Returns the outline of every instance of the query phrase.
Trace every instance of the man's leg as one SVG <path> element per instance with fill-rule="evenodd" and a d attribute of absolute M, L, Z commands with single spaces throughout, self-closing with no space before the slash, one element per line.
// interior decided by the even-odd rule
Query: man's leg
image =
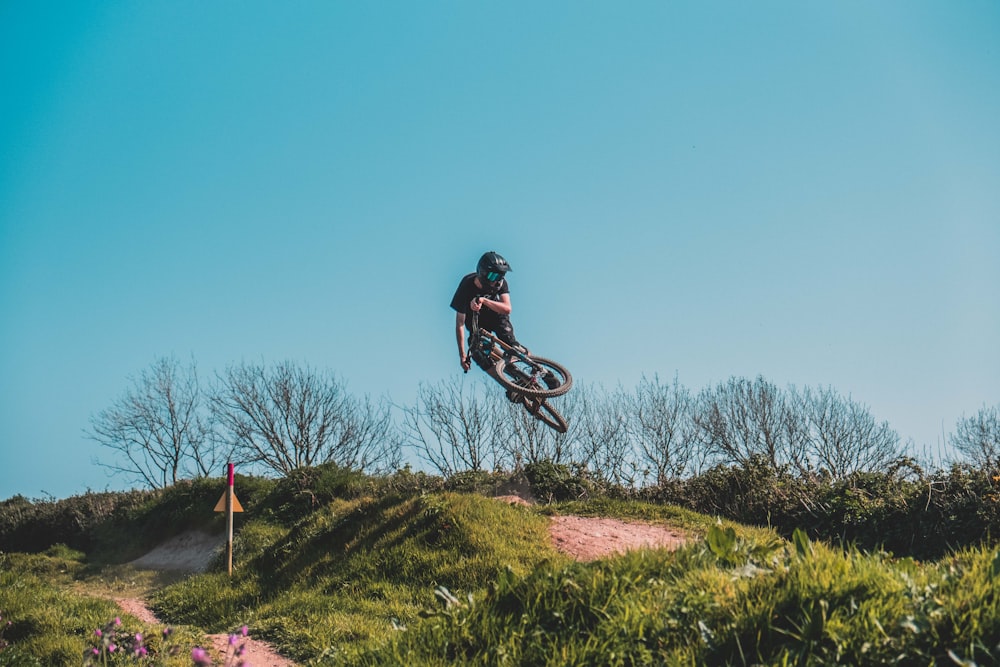
<path fill-rule="evenodd" d="M 496 370 L 488 349 L 482 348 L 477 349 L 470 339 L 470 355 L 475 363 L 490 376 L 496 379 Z M 506 392 L 507 399 L 514 403 L 517 403 L 524 399 L 522 395 L 509 389 Z"/>
<path fill-rule="evenodd" d="M 490 356 L 490 349 L 492 342 L 487 339 L 480 339 L 489 343 L 489 346 L 483 347 L 477 346 L 471 338 L 468 343 L 469 347 L 469 355 L 479 367 L 488 373 L 492 374 L 493 366 Z"/>
<path fill-rule="evenodd" d="M 515 337 L 513 327 L 509 320 L 510 319 L 502 318 L 494 333 L 503 343 L 527 353 L 526 348 L 519 344 Z"/>

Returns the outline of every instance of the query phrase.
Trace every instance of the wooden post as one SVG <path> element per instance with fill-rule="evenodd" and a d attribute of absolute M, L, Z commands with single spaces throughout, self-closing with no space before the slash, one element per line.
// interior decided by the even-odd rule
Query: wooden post
<path fill-rule="evenodd" d="M 227 466 L 227 488 L 223 495 L 215 507 L 216 512 L 224 511 L 226 515 L 227 549 L 227 572 L 231 577 L 233 567 L 232 563 L 233 557 L 233 518 L 234 512 L 242 512 L 244 511 L 237 498 L 234 491 L 234 465 L 230 462 Z"/>
<path fill-rule="evenodd" d="M 227 548 L 227 572 L 231 577 L 233 566 L 233 519 L 234 483 L 234 464 L 228 463 L 228 487 L 226 497 Z"/>

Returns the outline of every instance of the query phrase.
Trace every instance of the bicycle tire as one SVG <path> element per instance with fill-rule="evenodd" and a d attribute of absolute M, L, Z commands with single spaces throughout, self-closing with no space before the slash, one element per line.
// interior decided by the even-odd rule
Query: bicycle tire
<path fill-rule="evenodd" d="M 528 397 L 524 397 L 522 403 L 526 411 L 534 417 L 560 433 L 566 433 L 568 429 L 568 423 L 564 417 L 544 399 L 539 399 Z"/>
<path fill-rule="evenodd" d="M 516 358 L 512 360 L 501 358 L 495 363 L 495 373 L 497 381 L 506 388 L 527 396 L 545 398 L 560 396 L 564 394 L 571 388 L 573 381 L 571 374 L 565 367 L 551 360 L 531 355 L 529 358 L 533 364 L 553 372 L 560 381 L 559 386 L 550 389 L 542 384 L 533 369 L 530 374 L 520 369 L 519 365 L 524 366 L 526 363 Z"/>

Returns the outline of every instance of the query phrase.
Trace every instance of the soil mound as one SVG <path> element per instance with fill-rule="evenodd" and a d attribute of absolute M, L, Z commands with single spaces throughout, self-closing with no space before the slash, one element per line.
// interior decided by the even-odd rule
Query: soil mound
<path fill-rule="evenodd" d="M 682 531 L 663 525 L 623 521 L 611 518 L 568 516 L 555 516 L 550 519 L 549 532 L 556 549 L 581 561 L 589 561 L 642 548 L 664 548 L 675 549 L 685 544 L 688 538 Z M 522 488 L 503 489 L 504 495 L 494 495 L 496 501 L 526 506 L 537 504 L 526 485 Z"/>
<path fill-rule="evenodd" d="M 184 571 L 189 572 L 204 572 L 216 556 L 226 545 L 225 535 L 213 535 L 200 531 L 187 531 L 168 540 L 141 557 L 129 563 L 139 569 Z"/>
<path fill-rule="evenodd" d="M 593 560 L 641 548 L 664 548 L 675 549 L 683 545 L 687 538 L 683 533 L 669 526 L 621 521 L 617 519 L 573 516 L 555 516 L 551 519 L 550 532 L 555 548 L 581 561 Z"/>

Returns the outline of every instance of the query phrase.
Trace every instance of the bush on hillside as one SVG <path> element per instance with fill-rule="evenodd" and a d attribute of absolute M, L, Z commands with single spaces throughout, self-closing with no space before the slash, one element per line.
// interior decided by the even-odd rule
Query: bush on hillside
<path fill-rule="evenodd" d="M 155 492 L 143 491 L 88 493 L 62 500 L 46 501 L 30 501 L 21 496 L 16 496 L 0 503 L 0 551 L 16 551 L 28 553 L 40 553 L 58 542 L 82 551 L 89 551 L 95 546 L 95 533 L 116 516 L 127 512 L 142 505 L 155 496 Z"/>
<path fill-rule="evenodd" d="M 493 472 L 480 470 L 476 471 L 466 471 L 453 474 L 444 481 L 444 490 L 465 493 L 472 493 L 489 496 L 494 494 L 509 482 L 511 478 L 509 474 L 497 471 Z"/>
<path fill-rule="evenodd" d="M 922 480 L 913 497 L 911 513 L 915 530 L 919 529 L 918 546 L 925 547 L 929 544 L 945 543 L 951 550 L 983 543 L 989 543 L 1000 536 L 1000 477 L 995 470 L 985 470 L 963 465 L 954 465 L 950 469 L 938 471 Z"/>
<path fill-rule="evenodd" d="M 264 502 L 263 512 L 281 521 L 293 522 L 324 506 L 336 498 L 354 498 L 363 494 L 368 486 L 368 480 L 364 474 L 330 463 L 312 467 L 303 467 L 296 469 L 277 481 Z"/>
<path fill-rule="evenodd" d="M 1000 534 L 1000 475 L 963 464 L 927 474 L 909 459 L 901 458 L 883 472 L 859 472 L 837 481 L 821 473 L 797 476 L 757 458 L 736 466 L 717 466 L 695 476 L 640 489 L 615 486 L 591 478 L 585 467 L 542 461 L 529 464 L 515 473 L 468 471 L 444 478 L 404 468 L 388 475 L 371 476 L 332 464 L 300 469 L 280 480 L 237 475 L 235 492 L 246 512 L 238 520 L 252 517 L 290 527 L 335 500 L 406 498 L 445 490 L 494 496 L 508 488 L 529 486 L 532 495 L 541 503 L 604 497 L 611 499 L 631 498 L 659 504 L 669 504 L 748 525 L 770 526 L 787 538 L 798 528 L 814 539 L 854 546 L 867 551 L 885 550 L 897 555 L 933 560 L 959 548 L 988 543 Z M 157 492 L 90 493 L 59 501 L 31 501 L 20 495 L 0 502 L 0 551 L 39 553 L 58 543 L 83 552 L 100 562 L 131 560 L 166 538 L 192 528 L 221 532 L 224 516 L 213 508 L 226 489 L 224 480 L 216 478 L 184 482 Z"/>
<path fill-rule="evenodd" d="M 394 495 L 398 497 L 408 497 L 428 493 L 441 492 L 445 487 L 445 479 L 439 476 L 420 471 L 414 472 L 408 464 L 402 468 L 392 473 L 375 479 L 377 491 L 375 495 Z"/>
<path fill-rule="evenodd" d="M 554 463 L 548 459 L 527 464 L 524 469 L 524 474 L 530 485 L 533 496 L 543 502 L 558 502 L 572 500 L 580 500 L 598 495 L 598 485 L 589 477 L 583 465 L 572 468 L 568 465 Z"/>
<path fill-rule="evenodd" d="M 776 469 L 761 456 L 753 456 L 745 464 L 737 466 L 718 465 L 701 474 L 669 488 L 670 496 L 661 498 L 704 514 L 727 518 L 750 525 L 763 526 L 777 526 L 783 523 L 782 519 L 796 513 L 802 495 L 806 489 L 806 482 L 793 476 L 786 468 Z"/>

